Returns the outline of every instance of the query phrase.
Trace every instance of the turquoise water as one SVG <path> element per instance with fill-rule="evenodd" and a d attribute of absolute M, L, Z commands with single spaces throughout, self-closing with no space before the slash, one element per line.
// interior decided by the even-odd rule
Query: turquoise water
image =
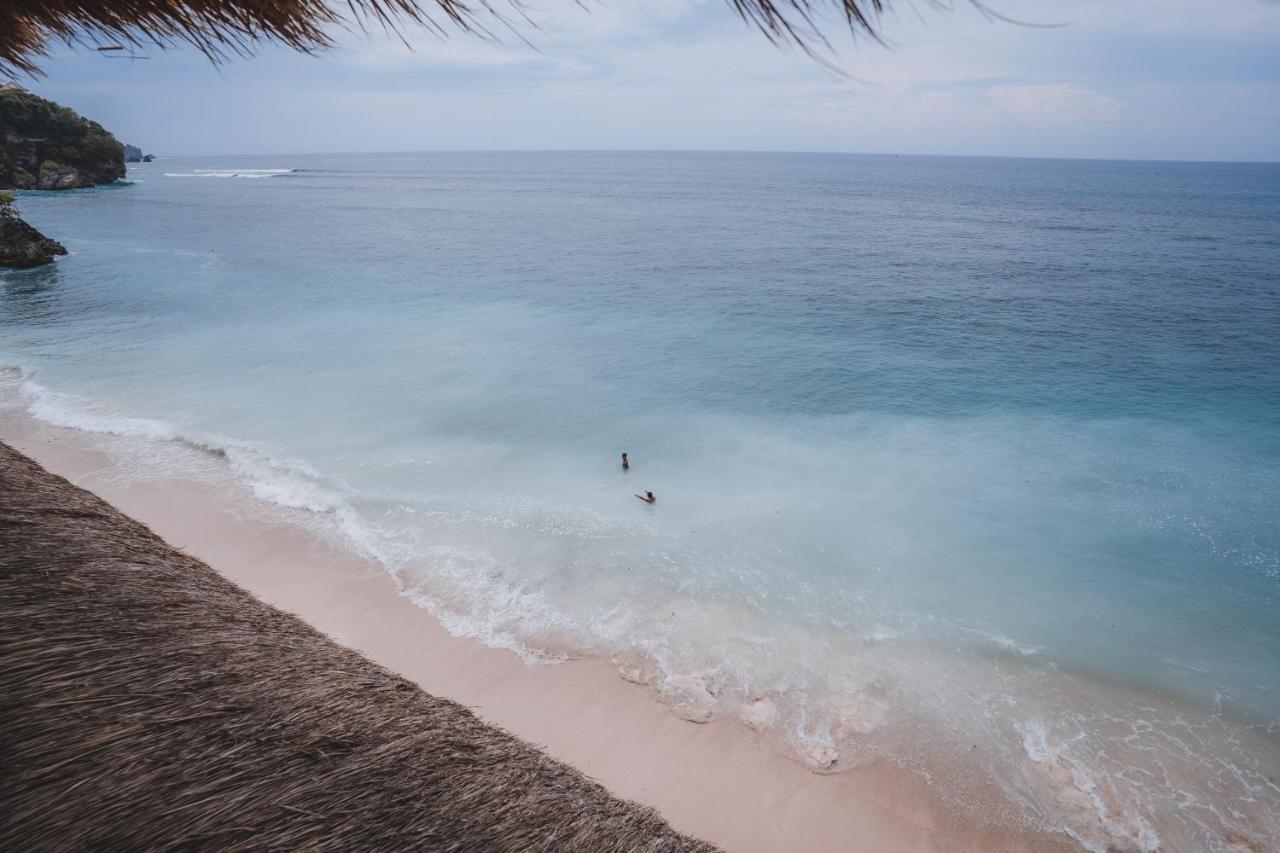
<path fill-rule="evenodd" d="M 1227 849 L 1231 839 L 1280 846 L 1280 203 L 1280 166 L 770 154 L 496 153 L 166 159 L 131 168 L 128 186 L 20 197 L 23 214 L 73 252 L 51 268 L 0 274 L 0 364 L 11 366 L 7 410 L 115 436 L 139 465 L 179 457 L 138 448 L 158 444 L 220 447 L 239 482 L 382 563 L 451 629 L 544 661 L 581 653 L 605 656 L 689 719 L 738 715 L 810 767 L 828 773 L 882 756 L 927 774 L 958 799 L 976 761 L 1036 823 L 1064 828 L 1091 849 Z M 631 496 L 649 488 L 659 497 L 651 508 Z"/>

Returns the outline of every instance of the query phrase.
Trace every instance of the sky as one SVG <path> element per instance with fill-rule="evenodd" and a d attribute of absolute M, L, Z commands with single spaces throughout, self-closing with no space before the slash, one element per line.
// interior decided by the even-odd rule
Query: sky
<path fill-rule="evenodd" d="M 215 67 L 193 49 L 146 50 L 146 59 L 113 59 L 89 50 L 58 49 L 44 64 L 45 77 L 21 83 L 102 123 L 120 138 L 160 155 L 523 149 L 709 149 L 1201 160 L 1280 161 L 1280 0 L 985 0 L 987 6 L 1030 27 L 987 17 L 966 0 L 897 2 L 881 23 L 887 46 L 851 37 L 836 20 L 830 23 L 833 71 L 799 51 L 775 47 L 737 18 L 724 0 L 583 0 L 530 0 L 526 5 L 535 25 L 488 40 L 459 32 L 444 39 L 410 25 L 403 32 L 410 46 L 382 33 L 339 33 L 339 47 L 315 57 L 275 47 Z"/>

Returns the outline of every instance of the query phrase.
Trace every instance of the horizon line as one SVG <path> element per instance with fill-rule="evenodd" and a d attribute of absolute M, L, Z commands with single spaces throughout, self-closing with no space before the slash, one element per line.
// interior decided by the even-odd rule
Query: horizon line
<path fill-rule="evenodd" d="M 166 157 L 289 157 L 448 154 L 690 154 L 787 155 L 959 159 L 1000 159 L 1102 162 L 1193 164 L 1256 165 L 1280 165 L 1280 160 L 1220 159 L 1200 159 L 1042 155 L 920 153 L 881 151 L 852 151 L 785 149 L 656 148 L 451 148 L 447 149 L 397 149 L 329 151 L 225 152 L 180 153 L 152 155 L 157 158 Z"/>

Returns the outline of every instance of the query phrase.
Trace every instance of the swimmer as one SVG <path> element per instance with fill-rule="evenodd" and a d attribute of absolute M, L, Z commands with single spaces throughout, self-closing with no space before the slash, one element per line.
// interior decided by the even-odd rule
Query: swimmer
<path fill-rule="evenodd" d="M 626 471 L 629 470 L 629 464 L 628 455 L 625 451 L 621 455 L 621 464 L 622 470 Z"/>
<path fill-rule="evenodd" d="M 652 491 L 646 491 L 644 495 L 636 494 L 635 496 L 639 499 L 649 504 L 653 504 L 657 501 Z"/>

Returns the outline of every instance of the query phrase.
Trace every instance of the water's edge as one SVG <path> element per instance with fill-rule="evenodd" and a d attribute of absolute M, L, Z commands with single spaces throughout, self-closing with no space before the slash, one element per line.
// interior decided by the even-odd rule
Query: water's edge
<path fill-rule="evenodd" d="M 1000 733 L 1014 750 L 965 748 L 975 731 L 942 727 L 930 718 L 897 719 L 896 698 L 875 678 L 834 708 L 832 716 L 797 729 L 785 695 L 737 695 L 696 671 L 684 671 L 641 653 L 604 656 L 623 678 L 645 685 L 679 717 L 697 722 L 730 717 L 765 735 L 774 747 L 817 772 L 833 772 L 885 758 L 928 781 L 948 802 L 977 821 L 992 819 L 962 795 L 978 774 L 1000 789 L 1036 830 L 1066 833 L 1087 850 L 1221 849 L 1264 850 L 1276 834 L 1273 806 L 1280 798 L 1280 789 L 1267 767 L 1280 766 L 1273 732 L 1257 732 L 1225 713 L 1210 714 L 1154 696 L 1109 687 L 1060 672 L 1028 670 L 1039 650 L 996 635 L 984 664 L 995 663 L 1000 677 L 1031 672 L 1047 691 L 1045 708 L 1028 708 L 1012 718 L 1013 730 Z M 34 381 L 29 374 L 10 366 L 0 374 L 0 415 L 75 430 L 95 437 L 120 464 L 118 476 L 218 481 L 355 554 L 385 567 L 406 597 L 436 617 L 449 633 L 513 651 L 533 665 L 598 654 L 598 649 L 541 645 L 466 610 L 475 595 L 511 595 L 500 587 L 465 591 L 431 584 L 399 572 L 395 555 L 384 550 L 386 540 L 321 473 L 304 464 L 279 459 L 251 444 L 221 437 L 192 437 L 162 421 L 101 413 Z M 1101 707 L 1113 713 L 1112 725 L 1130 726 L 1134 736 L 1178 722 L 1185 732 L 1168 731 L 1183 752 L 1181 764 L 1170 762 L 1177 755 L 1143 755 L 1146 744 L 1132 754 L 1091 761 L 1090 744 L 1064 737 L 1050 714 L 1056 703 L 1070 701 L 1084 714 Z M 1134 778 L 1160 772 L 1171 799 L 1181 798 L 1184 809 L 1176 814 L 1166 802 L 1142 801 Z M 1080 725 L 1081 737 L 1102 722 L 1096 717 Z"/>

